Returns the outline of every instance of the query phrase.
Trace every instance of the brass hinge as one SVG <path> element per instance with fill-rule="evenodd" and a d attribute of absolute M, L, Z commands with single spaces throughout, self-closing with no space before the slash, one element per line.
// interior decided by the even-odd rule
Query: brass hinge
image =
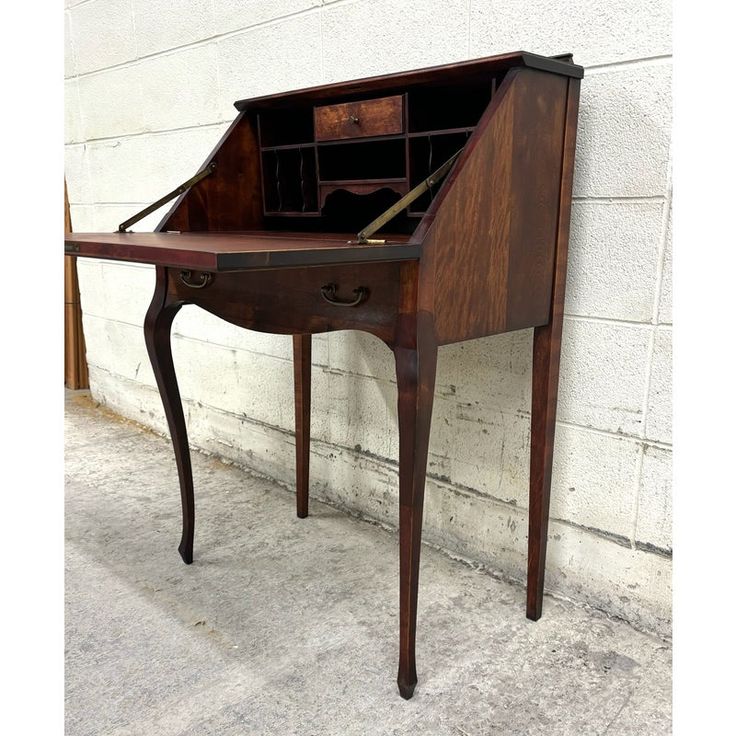
<path fill-rule="evenodd" d="M 356 241 L 348 241 L 349 244 L 385 244 L 385 239 L 371 239 L 371 236 L 433 186 L 449 172 L 453 164 L 463 149 L 461 148 L 428 177 L 410 191 L 358 233 Z"/>
<path fill-rule="evenodd" d="M 168 202 L 183 193 L 192 186 L 202 180 L 214 171 L 216 167 L 214 160 L 204 169 L 186 181 L 174 190 L 145 208 L 130 218 L 119 225 L 118 232 L 127 232 L 128 228 Z"/>

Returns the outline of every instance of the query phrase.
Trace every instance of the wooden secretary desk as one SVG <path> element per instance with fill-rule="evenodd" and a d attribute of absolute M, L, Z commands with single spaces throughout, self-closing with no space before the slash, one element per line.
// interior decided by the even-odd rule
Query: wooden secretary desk
<path fill-rule="evenodd" d="M 307 517 L 310 426 L 311 334 L 339 330 L 364 330 L 382 339 L 394 353 L 398 388 L 400 543 L 400 642 L 398 684 L 402 697 L 411 698 L 416 684 L 415 638 L 424 488 L 438 346 L 524 328 L 534 328 L 528 555 L 527 616 L 535 620 L 541 616 L 579 88 L 583 70 L 570 56 L 546 57 L 520 52 L 235 102 L 237 117 L 195 176 L 110 234 L 69 234 L 65 253 L 156 264 L 156 287 L 144 325 L 145 339 L 173 440 L 183 507 L 183 532 L 179 551 L 186 564 L 193 558 L 194 493 L 187 435 L 170 345 L 171 322 L 183 304 L 194 304 L 230 322 L 249 329 L 293 335 L 296 420 L 296 500 L 298 517 Z M 174 204 L 152 234 L 127 231 L 136 220 L 175 198 Z"/>

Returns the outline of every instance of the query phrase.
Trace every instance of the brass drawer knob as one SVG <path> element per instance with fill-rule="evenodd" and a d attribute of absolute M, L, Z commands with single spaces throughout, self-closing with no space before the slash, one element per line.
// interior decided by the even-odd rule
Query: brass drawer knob
<path fill-rule="evenodd" d="M 359 118 L 356 116 L 352 114 L 349 114 L 349 120 L 356 125 L 359 124 Z"/>

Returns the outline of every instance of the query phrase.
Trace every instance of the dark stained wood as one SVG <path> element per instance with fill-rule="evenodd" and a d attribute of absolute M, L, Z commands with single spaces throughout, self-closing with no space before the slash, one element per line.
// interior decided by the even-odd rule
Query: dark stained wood
<path fill-rule="evenodd" d="M 401 297 L 400 282 L 400 263 L 367 263 L 304 268 L 216 274 L 205 288 L 197 289 L 186 286 L 178 269 L 169 269 L 169 293 L 177 300 L 196 305 L 238 326 L 279 334 L 310 334 L 343 329 L 357 329 L 371 332 L 389 345 L 395 342 L 399 320 L 397 314 Z M 336 283 L 338 297 L 343 300 L 349 298 L 358 287 L 368 288 L 368 298 L 357 307 L 342 307 L 328 303 L 321 294 L 321 288 Z M 194 272 L 191 279 L 196 282 L 200 277 L 200 272 Z"/>
<path fill-rule="evenodd" d="M 378 92 L 391 93 L 401 93 L 414 87 L 430 84 L 461 85 L 471 80 L 488 78 L 513 68 L 524 67 L 576 78 L 583 78 L 583 68 L 566 60 L 571 59 L 571 55 L 560 55 L 565 58 L 546 57 L 522 51 L 488 57 L 445 65 L 354 80 L 236 101 L 234 105 L 239 110 L 267 109 L 310 104 L 345 98 L 355 98 L 359 96 Z"/>
<path fill-rule="evenodd" d="M 274 267 L 305 266 L 323 263 L 350 263 L 376 261 L 392 261 L 418 258 L 420 246 L 406 244 L 407 236 L 395 236 L 385 245 L 358 246 L 348 244 L 348 239 L 355 236 L 343 234 L 295 234 L 270 232 L 216 233 L 76 233 L 65 238 L 66 248 L 74 248 L 75 255 L 198 269 L 213 272 L 221 272 Z"/>
<path fill-rule="evenodd" d="M 400 476 L 399 484 L 400 594 L 400 645 L 397 683 L 402 698 L 412 698 L 417 681 L 415 650 L 419 571 L 426 469 L 437 359 L 437 346 L 432 335 L 431 320 L 424 314 L 416 328 L 416 348 L 396 347 L 395 354 L 398 394 L 399 449 Z"/>
<path fill-rule="evenodd" d="M 565 103 L 568 80 L 563 77 L 546 78 L 540 74 L 523 70 L 516 82 L 518 89 L 513 113 L 515 134 L 512 145 L 511 180 L 512 203 L 509 234 L 508 273 L 505 330 L 520 329 L 546 322 L 549 317 L 549 306 L 557 233 L 561 163 L 560 153 L 565 135 Z"/>
<path fill-rule="evenodd" d="M 558 58 L 519 53 L 287 93 L 237 103 L 242 112 L 204 164 L 216 161 L 216 172 L 182 195 L 154 233 L 80 234 L 66 237 L 67 253 L 156 264 L 157 286 L 145 323 L 146 341 L 171 431 L 179 474 L 184 524 L 180 553 L 191 563 L 194 522 L 194 498 L 185 422 L 171 356 L 170 331 L 175 314 L 183 304 L 194 304 L 242 328 L 294 335 L 297 515 L 308 515 L 312 334 L 354 328 L 374 334 L 393 350 L 397 371 L 399 434 L 400 639 L 398 684 L 402 697 L 411 698 L 417 681 L 415 646 L 424 489 L 438 345 L 534 326 L 527 615 L 534 620 L 541 615 L 577 115 L 581 68 L 567 55 Z M 373 236 L 388 242 L 373 245 L 349 243 L 379 212 L 370 211 L 384 200 L 421 181 L 462 146 L 462 152 L 448 176 L 387 226 L 393 234 Z"/>
<path fill-rule="evenodd" d="M 337 183 L 319 183 L 319 203 L 320 207 L 324 207 L 326 199 L 331 193 L 342 190 L 356 194 L 369 194 L 383 188 L 389 188 L 401 197 L 409 191 L 409 186 L 408 179 L 404 178 L 402 179 L 390 179 L 369 181 L 353 182 L 345 181 Z"/>
<path fill-rule="evenodd" d="M 528 557 L 527 600 L 527 617 L 538 621 L 542 612 L 549 513 L 561 341 L 562 333 L 570 220 L 580 81 L 570 79 L 566 107 L 565 138 L 563 152 L 554 276 L 552 286 L 551 312 L 548 324 L 534 329 L 532 395 Z"/>
<path fill-rule="evenodd" d="M 164 408 L 173 445 L 180 485 L 183 523 L 179 552 L 185 564 L 191 564 L 193 560 L 193 544 L 195 515 L 192 470 L 185 419 L 172 356 L 170 338 L 172 322 L 184 302 L 167 294 L 167 268 L 157 265 L 156 272 L 156 288 L 144 322 L 144 334 L 147 349 Z"/>
<path fill-rule="evenodd" d="M 434 311 L 437 340 L 443 344 L 544 324 L 548 319 L 557 217 L 561 151 L 564 128 L 564 107 L 567 79 L 524 69 L 509 74 L 488 108 L 450 178 L 427 213 L 423 245 L 420 308 Z M 413 237 L 422 238 L 422 225 Z"/>
<path fill-rule="evenodd" d="M 323 141 L 395 134 L 403 133 L 403 95 L 393 96 L 326 106 L 315 106 L 314 111 L 315 140 Z"/>
<path fill-rule="evenodd" d="M 213 161 L 216 166 L 215 171 L 186 192 L 176 200 L 173 206 L 156 228 L 157 233 L 168 230 L 179 231 L 208 231 L 215 232 L 261 228 L 263 224 L 260 163 L 255 117 L 242 112 L 236 118 L 198 171 L 204 171 Z"/>
<path fill-rule="evenodd" d="M 297 507 L 297 517 L 302 518 L 308 517 L 309 485 L 310 421 L 311 411 L 311 356 L 312 336 L 308 335 L 293 335 L 293 349 L 295 404 L 296 485 Z"/>

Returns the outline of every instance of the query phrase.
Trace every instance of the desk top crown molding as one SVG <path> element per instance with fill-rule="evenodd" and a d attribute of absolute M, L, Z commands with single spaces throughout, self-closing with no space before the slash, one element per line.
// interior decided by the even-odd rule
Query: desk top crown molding
<path fill-rule="evenodd" d="M 240 111 L 306 104 L 319 100 L 334 100 L 361 96 L 367 92 L 371 93 L 380 91 L 388 95 L 393 90 L 400 91 L 428 84 L 453 84 L 476 77 L 489 77 L 516 67 L 535 69 L 582 80 L 584 73 L 584 67 L 572 63 L 572 54 L 561 54 L 549 57 L 522 51 L 509 53 L 425 68 L 370 77 L 238 100 L 233 105 Z"/>

